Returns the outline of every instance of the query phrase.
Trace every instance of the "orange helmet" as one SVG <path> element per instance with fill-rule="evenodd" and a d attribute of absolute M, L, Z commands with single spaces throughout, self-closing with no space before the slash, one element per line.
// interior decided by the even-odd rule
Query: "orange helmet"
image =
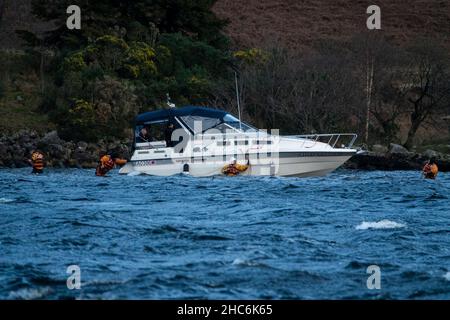
<path fill-rule="evenodd" d="M 43 154 L 37 151 L 33 152 L 31 157 L 33 161 L 40 160 L 42 160 L 44 156 L 43 155 Z"/>
<path fill-rule="evenodd" d="M 100 160 L 103 165 L 109 162 L 111 159 L 110 155 L 105 155 L 103 156 L 102 156 Z"/>

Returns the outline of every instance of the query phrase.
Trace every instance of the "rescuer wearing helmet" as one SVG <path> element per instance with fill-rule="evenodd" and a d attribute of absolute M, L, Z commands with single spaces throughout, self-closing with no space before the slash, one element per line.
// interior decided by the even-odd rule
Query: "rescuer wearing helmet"
<path fill-rule="evenodd" d="M 435 158 L 431 158 L 425 165 L 423 168 L 423 174 L 424 178 L 429 179 L 435 179 L 438 173 L 438 166 L 437 166 Z"/>
<path fill-rule="evenodd" d="M 236 158 L 233 157 L 231 160 L 231 164 L 225 165 L 223 169 L 222 168 L 222 173 L 228 176 L 235 176 L 245 171 L 249 168 L 249 160 L 248 160 L 246 165 L 244 165 L 238 164 Z"/>
<path fill-rule="evenodd" d="M 34 174 L 42 174 L 45 165 L 44 160 L 44 156 L 42 152 L 38 150 L 36 150 L 32 152 L 31 159 L 29 159 L 30 164 L 31 164 L 33 169 L 32 172 Z"/>
<path fill-rule="evenodd" d="M 100 156 L 99 162 L 96 168 L 96 176 L 104 176 L 117 165 L 122 165 L 126 164 L 127 160 L 119 158 L 113 154 L 103 153 L 101 153 Z"/>

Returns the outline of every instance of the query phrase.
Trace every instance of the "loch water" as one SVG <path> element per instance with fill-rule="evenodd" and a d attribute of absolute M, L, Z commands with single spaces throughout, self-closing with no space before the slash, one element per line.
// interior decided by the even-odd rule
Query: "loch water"
<path fill-rule="evenodd" d="M 371 171 L 339 170 L 325 177 L 313 178 L 252 177 L 222 177 L 196 178 L 185 176 L 160 177 L 142 176 L 120 176 L 115 169 L 106 177 L 95 177 L 93 170 L 71 169 L 47 169 L 43 175 L 31 175 L 29 169 L 0 169 L 0 299 L 450 299 L 450 174 L 440 173 L 436 181 L 423 180 L 417 171 Z M 69 290 L 67 286 L 67 268 L 72 265 L 79 266 L 81 289 Z M 379 266 L 381 289 L 369 289 L 367 267 Z"/>

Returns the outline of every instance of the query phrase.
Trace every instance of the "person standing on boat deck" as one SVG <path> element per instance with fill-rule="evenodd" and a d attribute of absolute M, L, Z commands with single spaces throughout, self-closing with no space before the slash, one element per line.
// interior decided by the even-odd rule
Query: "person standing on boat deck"
<path fill-rule="evenodd" d="M 429 179 L 435 179 L 438 173 L 438 167 L 434 158 L 431 158 L 425 165 L 423 168 L 423 174 L 424 178 Z"/>
<path fill-rule="evenodd" d="M 172 135 L 174 131 L 174 124 L 171 122 L 169 122 L 164 132 L 164 136 L 166 144 L 166 147 L 173 147 Z"/>
<path fill-rule="evenodd" d="M 43 153 L 38 150 L 36 150 L 32 152 L 31 159 L 29 159 L 29 161 L 33 168 L 32 173 L 37 174 L 41 174 L 43 173 L 44 165 L 44 157 Z"/>
<path fill-rule="evenodd" d="M 138 136 L 139 142 L 150 142 L 151 139 L 148 128 L 144 126 L 140 131 Z"/>

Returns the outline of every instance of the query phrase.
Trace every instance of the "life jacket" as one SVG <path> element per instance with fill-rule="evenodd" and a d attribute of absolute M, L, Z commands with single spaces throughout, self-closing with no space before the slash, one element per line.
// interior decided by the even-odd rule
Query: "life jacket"
<path fill-rule="evenodd" d="M 248 165 L 242 165 L 235 163 L 237 164 L 231 164 L 224 166 L 223 170 L 222 168 L 222 173 L 228 176 L 235 176 L 247 170 L 248 169 Z"/>
<path fill-rule="evenodd" d="M 113 159 L 108 155 L 104 155 L 100 160 L 99 163 L 96 168 L 96 175 L 98 176 L 102 176 L 106 175 L 107 172 L 114 168 L 115 163 Z"/>
<path fill-rule="evenodd" d="M 115 164 L 118 165 L 124 165 L 128 162 L 127 161 L 126 159 L 121 159 L 117 158 L 116 160 L 115 158 Z"/>
<path fill-rule="evenodd" d="M 423 169 L 423 173 L 425 178 L 430 179 L 435 179 L 438 173 L 438 166 L 435 164 L 426 164 Z"/>
<path fill-rule="evenodd" d="M 31 160 L 32 166 L 34 170 L 41 171 L 44 169 L 44 157 L 42 153 L 36 151 L 32 153 Z"/>

